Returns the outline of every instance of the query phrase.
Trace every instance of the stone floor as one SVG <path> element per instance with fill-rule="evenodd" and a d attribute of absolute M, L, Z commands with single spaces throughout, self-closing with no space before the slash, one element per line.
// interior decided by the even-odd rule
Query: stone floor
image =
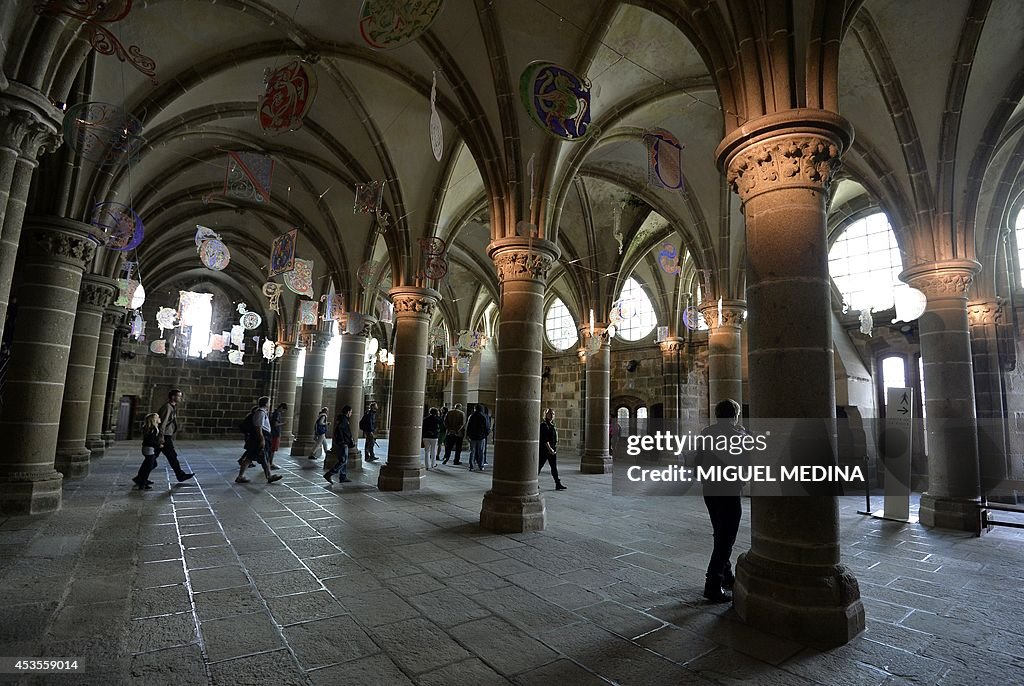
<path fill-rule="evenodd" d="M 564 465 L 568 491 L 556 493 L 546 471 L 540 482 L 547 500 L 548 528 L 540 533 L 496 537 L 477 527 L 481 499 L 491 476 L 448 467 L 428 475 L 424 490 L 409 495 L 376 491 L 376 468 L 369 465 L 353 484 L 328 490 L 313 462 L 282 457 L 284 480 L 268 487 L 258 475 L 247 485 L 232 484 L 238 447 L 230 443 L 184 443 L 180 447 L 196 481 L 169 486 L 162 469 L 152 492 L 128 490 L 140 458 L 134 445 L 119 445 L 81 481 L 66 483 L 63 510 L 50 516 L 0 519 L 0 655 L 84 657 L 86 673 L 38 678 L 39 683 L 112 684 L 415 684 L 428 685 L 749 684 L 769 685 L 1024 684 L 1024 533 L 1004 528 L 979 539 L 857 516 L 863 498 L 844 498 L 841 518 L 846 563 L 858 574 L 868 616 L 866 633 L 843 648 L 823 653 L 749 629 L 726 607 L 701 602 L 702 577 L 711 541 L 702 501 L 694 498 L 611 498 L 608 476 L 579 475 Z M 739 541 L 750 540 L 745 518 Z"/>

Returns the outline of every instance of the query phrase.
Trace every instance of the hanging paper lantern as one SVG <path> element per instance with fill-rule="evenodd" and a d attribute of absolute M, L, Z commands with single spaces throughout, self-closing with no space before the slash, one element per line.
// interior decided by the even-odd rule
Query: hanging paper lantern
<path fill-rule="evenodd" d="M 134 249 L 141 243 L 144 233 L 144 227 L 141 219 L 129 206 L 116 202 L 104 202 L 96 205 L 93 210 L 92 225 L 103 230 L 105 247 L 119 251 L 128 251 Z"/>
<path fill-rule="evenodd" d="M 119 163 L 135 157 L 146 141 L 141 135 L 144 126 L 138 119 L 117 105 L 101 102 L 84 102 L 71 106 L 66 112 L 63 119 L 64 140 L 68 146 L 86 160 L 102 165 Z"/>
<path fill-rule="evenodd" d="M 410 3 L 399 3 L 392 0 L 364 0 L 360 13 L 359 27 L 362 38 L 371 47 L 377 49 L 394 49 L 415 40 L 426 31 L 441 10 L 441 0 L 422 0 Z"/>
<path fill-rule="evenodd" d="M 296 60 L 275 71 L 269 78 L 263 95 L 260 100 L 258 116 L 259 123 L 264 132 L 276 134 L 299 129 L 314 100 L 317 85 L 315 73 L 311 65 Z"/>

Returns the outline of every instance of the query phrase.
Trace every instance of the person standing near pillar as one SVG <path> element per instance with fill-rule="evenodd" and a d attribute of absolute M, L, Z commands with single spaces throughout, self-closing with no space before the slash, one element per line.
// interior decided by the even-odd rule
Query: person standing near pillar
<path fill-rule="evenodd" d="M 555 414 L 554 410 L 549 408 L 545 411 L 544 420 L 540 426 L 540 435 L 539 442 L 540 450 L 538 476 L 546 462 L 550 464 L 550 470 L 555 483 L 556 490 L 564 490 L 568 488 L 562 484 L 558 475 L 557 466 L 557 431 L 553 421 Z"/>
<path fill-rule="evenodd" d="M 179 425 L 177 409 L 178 404 L 183 401 L 183 393 L 178 389 L 172 389 L 168 394 L 168 400 L 158 411 L 161 420 L 162 444 L 158 454 L 163 454 L 174 472 L 178 482 L 186 481 L 194 477 L 194 473 L 184 471 L 180 465 L 174 441 Z"/>
<path fill-rule="evenodd" d="M 317 416 L 314 426 L 313 449 L 308 459 L 315 460 L 326 457 L 327 448 L 326 444 L 329 421 L 328 408 L 322 406 Z"/>
<path fill-rule="evenodd" d="M 287 403 L 280 403 L 270 415 L 271 434 L 270 432 L 270 448 L 268 452 L 268 461 L 270 469 L 275 470 L 280 468 L 273 463 L 274 456 L 280 448 L 281 438 L 285 421 L 285 417 L 288 407 Z"/>
<path fill-rule="evenodd" d="M 438 437 L 443 425 L 436 408 L 431 407 L 428 412 L 423 424 L 424 464 L 426 469 L 433 469 L 437 467 L 438 451 Z"/>
<path fill-rule="evenodd" d="M 375 435 L 377 428 L 377 418 L 378 408 L 376 402 L 371 402 L 364 416 L 360 419 L 359 428 L 364 436 L 364 460 L 368 462 L 377 462 L 377 459 L 374 452 L 375 442 Z"/>
<path fill-rule="evenodd" d="M 478 466 L 479 471 L 483 471 L 483 456 L 484 444 L 487 438 L 489 431 L 488 423 L 481 409 L 481 405 L 477 404 L 474 409 L 467 423 L 466 430 L 466 434 L 470 441 L 469 471 L 473 471 L 474 463 Z"/>
<path fill-rule="evenodd" d="M 340 473 L 339 483 L 346 483 L 351 481 L 347 476 L 348 455 L 351 448 L 355 447 L 350 424 L 350 418 L 352 414 L 352 406 L 345 405 L 337 417 L 333 434 L 332 450 L 335 454 L 336 462 L 334 466 L 323 475 L 330 485 L 333 476 Z"/>
<path fill-rule="evenodd" d="M 447 464 L 453 449 L 455 453 L 454 465 L 461 465 L 461 455 L 465 417 L 461 404 L 455 404 L 454 408 L 445 415 L 444 422 L 446 432 L 445 451 L 445 455 L 442 463 Z"/>

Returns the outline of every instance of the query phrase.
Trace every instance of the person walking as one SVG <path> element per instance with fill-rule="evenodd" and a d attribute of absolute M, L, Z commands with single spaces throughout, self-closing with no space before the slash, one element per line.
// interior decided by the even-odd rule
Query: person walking
<path fill-rule="evenodd" d="M 337 461 L 333 467 L 323 475 L 329 484 L 333 484 L 332 477 L 340 473 L 339 483 L 352 482 L 347 476 L 347 466 L 349 450 L 356 445 L 351 432 L 350 419 L 352 412 L 352 406 L 345 405 L 337 416 L 333 434 L 332 450 Z"/>
<path fill-rule="evenodd" d="M 364 434 L 364 460 L 368 462 L 375 462 L 377 459 L 374 453 L 375 441 L 375 436 L 377 425 L 377 406 L 376 402 L 371 402 L 366 412 L 360 420 L 359 425 L 359 430 Z"/>
<path fill-rule="evenodd" d="M 555 483 L 556 490 L 567 490 L 560 480 L 558 474 L 556 461 L 557 457 L 557 430 L 553 423 L 555 412 L 549 408 L 545 411 L 544 420 L 540 426 L 539 461 L 538 476 L 546 462 L 550 464 L 550 470 Z"/>
<path fill-rule="evenodd" d="M 327 448 L 326 444 L 329 419 L 328 408 L 322 406 L 316 420 L 314 430 L 314 440 L 312 452 L 307 459 L 314 460 L 319 459 L 319 457 L 326 457 Z"/>
<path fill-rule="evenodd" d="M 483 471 L 483 457 L 484 445 L 489 432 L 487 420 L 482 411 L 482 406 L 477 404 L 467 423 L 466 434 L 470 441 L 469 471 L 473 471 L 474 463 L 478 466 L 479 471 Z"/>
<path fill-rule="evenodd" d="M 430 408 L 427 416 L 424 420 L 422 430 L 422 437 L 424 449 L 424 454 L 423 458 L 425 467 L 428 470 L 436 468 L 437 464 L 438 450 L 438 437 L 443 427 L 437 408 Z"/>
<path fill-rule="evenodd" d="M 249 479 L 245 476 L 245 472 L 252 462 L 260 464 L 263 468 L 268 484 L 275 482 L 283 478 L 278 474 L 272 474 L 267 457 L 267 452 L 271 442 L 271 425 L 269 417 L 269 397 L 263 396 L 257 400 L 257 405 L 250 413 L 249 425 L 250 429 L 245 438 L 245 452 L 239 462 L 239 473 L 235 480 L 236 483 L 248 483 Z"/>
<path fill-rule="evenodd" d="M 486 405 L 482 405 L 482 411 L 487 422 L 488 430 L 488 437 L 484 439 L 483 454 L 483 465 L 487 466 L 488 448 L 490 440 L 494 433 L 494 428 L 493 417 L 489 409 Z"/>
<path fill-rule="evenodd" d="M 143 438 L 142 447 L 143 461 L 136 476 L 132 480 L 140 490 L 152 490 L 152 482 L 147 479 L 155 467 L 157 462 L 156 456 L 161 446 L 160 416 L 156 413 L 150 413 L 145 416 L 143 426 Z"/>
<path fill-rule="evenodd" d="M 741 495 L 744 482 L 735 481 L 704 481 L 701 485 L 713 532 L 713 549 L 707 569 L 703 596 L 713 602 L 730 602 L 733 596 L 725 589 L 731 589 L 735 580 L 730 560 L 742 514 Z M 741 408 L 737 400 L 725 399 L 715 405 L 715 423 L 702 430 L 700 436 L 712 437 L 712 441 L 702 442 L 696 456 L 696 465 L 705 468 L 718 466 L 741 465 L 747 461 L 743 455 L 733 455 L 727 450 L 716 450 L 703 448 L 708 443 L 715 445 L 720 443 L 728 446 L 735 445 L 738 440 L 734 437 L 747 435 L 746 430 L 741 425 Z"/>
<path fill-rule="evenodd" d="M 194 473 L 184 471 L 180 464 L 175 446 L 175 437 L 179 428 L 179 419 L 177 411 L 179 403 L 183 402 L 183 393 L 178 389 L 172 389 L 168 394 L 168 400 L 158 411 L 162 435 L 160 448 L 157 452 L 157 456 L 162 453 L 174 472 L 178 482 L 182 482 L 194 478 Z"/>
<path fill-rule="evenodd" d="M 447 432 L 444 424 L 445 418 L 449 410 L 445 402 L 440 409 L 439 413 L 439 417 L 441 424 L 438 437 L 437 452 L 437 459 L 441 460 L 441 451 L 446 445 Z"/>
<path fill-rule="evenodd" d="M 465 417 L 461 404 L 457 403 L 445 416 L 444 421 L 446 432 L 445 454 L 442 464 L 448 464 L 452 450 L 455 450 L 455 456 L 454 465 L 461 465 L 461 455 Z"/>
<path fill-rule="evenodd" d="M 274 457 L 276 453 L 280 448 L 282 434 L 284 422 L 284 414 L 287 410 L 287 404 L 281 402 L 270 415 L 271 432 L 270 434 L 271 438 L 270 447 L 268 453 L 268 459 L 269 465 L 272 470 L 276 470 L 280 468 L 274 464 Z"/>

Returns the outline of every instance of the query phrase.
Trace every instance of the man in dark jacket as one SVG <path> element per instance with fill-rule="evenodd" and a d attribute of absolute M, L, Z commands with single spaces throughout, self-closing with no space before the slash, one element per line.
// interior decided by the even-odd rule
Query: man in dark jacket
<path fill-rule="evenodd" d="M 287 410 L 287 404 L 281 402 L 270 415 L 271 432 L 270 434 L 271 440 L 268 452 L 268 457 L 269 465 L 272 470 L 276 470 L 280 468 L 273 463 L 274 455 L 280 447 L 282 432 L 282 428 L 284 424 L 284 414 Z"/>
<path fill-rule="evenodd" d="M 361 419 L 359 425 L 359 429 L 363 434 L 365 439 L 364 448 L 364 459 L 368 462 L 375 462 L 377 459 L 374 453 L 376 425 L 377 421 L 377 403 L 371 402 L 367 411 Z"/>
<path fill-rule="evenodd" d="M 486 416 L 483 414 L 481 405 L 477 404 L 467 424 L 466 430 L 466 434 L 470 441 L 470 449 L 469 470 L 473 472 L 474 462 L 480 471 L 483 471 L 483 457 L 484 445 L 489 433 L 489 428 Z"/>
<path fill-rule="evenodd" d="M 453 449 L 455 450 L 455 456 L 454 465 L 459 465 L 461 462 L 461 454 L 463 438 L 463 434 L 465 426 L 465 416 L 461 404 L 457 404 L 444 416 L 444 424 L 446 431 L 445 454 L 442 464 L 447 464 Z"/>
<path fill-rule="evenodd" d="M 568 489 L 561 482 L 558 475 L 556 459 L 557 459 L 557 431 L 553 423 L 555 414 L 553 409 L 548 408 L 545 413 L 544 419 L 540 427 L 540 438 L 539 447 L 540 453 L 538 475 L 546 462 L 550 464 L 550 470 L 555 483 L 556 490 L 564 490 Z"/>
<path fill-rule="evenodd" d="M 442 423 L 437 408 L 429 408 L 428 413 L 424 420 L 422 430 L 422 434 L 424 453 L 424 465 L 427 470 L 436 468 L 438 453 L 438 438 L 442 427 Z"/>
<path fill-rule="evenodd" d="M 179 426 L 179 420 L 177 412 L 178 405 L 183 399 L 183 393 L 178 389 L 172 389 L 168 394 L 168 400 L 158 411 L 161 420 L 160 427 L 162 434 L 162 444 L 157 455 L 162 453 L 175 473 L 178 483 L 194 478 L 194 473 L 185 472 L 180 465 L 174 442 Z"/>
<path fill-rule="evenodd" d="M 333 483 L 332 476 L 340 472 L 339 484 L 352 481 L 347 477 L 347 465 L 349 449 L 355 447 L 350 425 L 350 419 L 352 412 L 351 406 L 345 405 L 341 413 L 337 416 L 333 436 L 332 450 L 337 460 L 336 465 L 323 475 L 329 484 Z"/>

